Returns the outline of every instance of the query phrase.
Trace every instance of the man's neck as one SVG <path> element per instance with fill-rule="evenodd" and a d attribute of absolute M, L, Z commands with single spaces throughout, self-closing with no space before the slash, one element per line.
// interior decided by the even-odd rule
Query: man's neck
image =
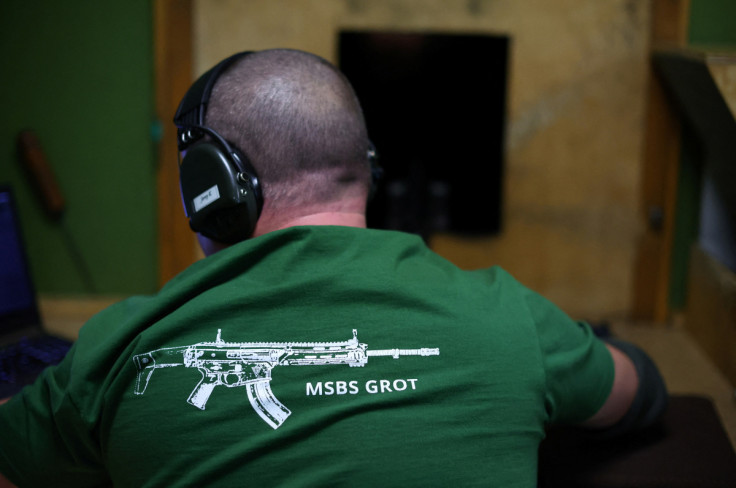
<path fill-rule="evenodd" d="M 319 212 L 283 219 L 259 219 L 258 223 L 254 232 L 254 236 L 262 235 L 271 232 L 291 227 L 300 226 L 342 226 L 364 228 L 366 227 L 366 219 L 364 213 L 339 211 L 335 212 L 330 211 L 326 212 Z"/>
<path fill-rule="evenodd" d="M 258 220 L 252 238 L 272 232 L 296 226 L 340 226 L 366 228 L 365 205 L 365 198 L 354 198 L 352 199 L 343 199 L 339 203 L 330 207 L 320 206 L 309 208 L 273 208 L 266 206 Z M 198 234 L 200 245 L 203 251 L 207 256 L 230 246 L 229 245 L 215 241 Z"/>

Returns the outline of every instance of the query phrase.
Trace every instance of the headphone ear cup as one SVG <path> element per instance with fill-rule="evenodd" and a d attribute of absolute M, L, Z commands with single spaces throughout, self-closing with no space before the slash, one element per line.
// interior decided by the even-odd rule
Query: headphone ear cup
<path fill-rule="evenodd" d="M 259 194 L 250 177 L 245 177 L 228 154 L 217 145 L 205 141 L 188 149 L 180 165 L 180 186 L 183 203 L 192 230 L 214 240 L 229 244 L 244 240 L 252 235 L 260 212 Z"/>

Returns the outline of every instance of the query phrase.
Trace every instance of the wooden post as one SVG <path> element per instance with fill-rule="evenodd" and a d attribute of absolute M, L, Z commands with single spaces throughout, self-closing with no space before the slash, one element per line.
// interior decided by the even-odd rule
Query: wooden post
<path fill-rule="evenodd" d="M 161 126 L 161 139 L 159 143 L 157 184 L 158 196 L 159 262 L 159 284 L 163 284 L 197 259 L 195 238 L 184 216 L 180 197 L 178 175 L 178 157 L 175 128 L 172 121 L 176 109 L 181 98 L 186 92 L 192 81 L 192 0 L 156 0 L 154 4 L 155 46 L 155 81 L 156 113 Z"/>
<path fill-rule="evenodd" d="M 641 181 L 641 215 L 646 224 L 645 232 L 639 244 L 635 263 L 632 308 L 632 318 L 662 323 L 669 319 L 668 298 L 675 217 L 675 210 L 680 152 L 680 123 L 668 100 L 662 84 L 650 63 L 644 150 Z M 651 42 L 650 53 L 659 47 L 672 46 L 681 46 L 686 43 L 690 0 L 653 0 L 651 16 Z"/>

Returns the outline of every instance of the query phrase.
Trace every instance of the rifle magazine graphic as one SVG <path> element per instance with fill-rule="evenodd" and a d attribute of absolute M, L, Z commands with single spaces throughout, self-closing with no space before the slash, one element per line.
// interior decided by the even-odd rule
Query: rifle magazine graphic
<path fill-rule="evenodd" d="M 397 359 L 403 356 L 439 356 L 439 348 L 368 350 L 367 345 L 358 341 L 357 330 L 353 329 L 353 337 L 345 341 L 333 342 L 246 342 L 232 343 L 221 340 L 221 329 L 218 329 L 216 340 L 212 342 L 204 342 L 188 346 L 162 348 L 133 356 L 132 361 L 137 371 L 134 391 L 135 395 L 143 395 L 148 387 L 153 373 L 156 369 L 180 366 L 197 369 L 202 377 L 185 401 L 203 411 L 216 386 L 225 386 L 229 388 L 245 387 L 250 404 L 256 413 L 273 429 L 279 428 L 292 412 L 276 398 L 271 389 L 272 371 L 275 366 L 309 366 L 346 365 L 350 367 L 365 367 L 369 357 L 390 357 Z"/>
<path fill-rule="evenodd" d="M 252 382 L 247 385 L 247 394 L 251 404 L 258 415 L 268 424 L 273 428 L 276 429 L 286 420 L 291 413 L 289 409 L 276 399 L 272 392 L 269 379 Z"/>

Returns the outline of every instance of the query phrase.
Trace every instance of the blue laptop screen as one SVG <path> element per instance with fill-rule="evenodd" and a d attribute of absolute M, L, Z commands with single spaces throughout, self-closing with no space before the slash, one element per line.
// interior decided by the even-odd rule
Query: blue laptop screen
<path fill-rule="evenodd" d="M 0 323 L 2 332 L 7 332 L 10 327 L 16 326 L 33 325 L 33 322 L 38 322 L 38 315 L 35 298 L 35 293 L 29 273 L 17 214 L 12 194 L 9 188 L 0 186 Z"/>

